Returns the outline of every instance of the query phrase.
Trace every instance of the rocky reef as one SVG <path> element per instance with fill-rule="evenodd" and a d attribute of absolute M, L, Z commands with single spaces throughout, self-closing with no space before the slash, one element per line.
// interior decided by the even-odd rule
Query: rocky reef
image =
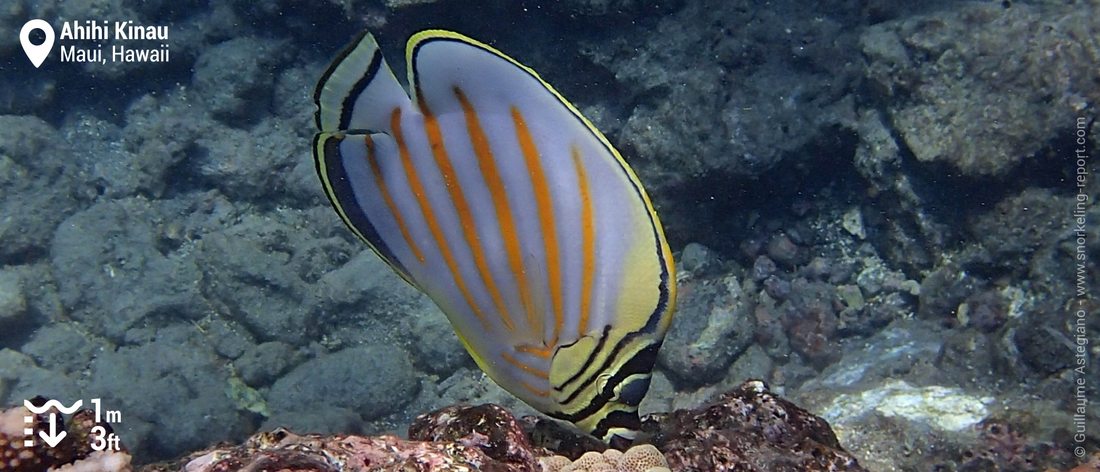
<path fill-rule="evenodd" d="M 826 421 L 770 392 L 762 381 L 749 381 L 700 408 L 647 416 L 644 423 L 643 443 L 619 452 L 558 424 L 530 417 L 520 420 L 500 405 L 450 406 L 417 417 L 409 428 L 407 440 L 390 434 L 381 436 L 296 434 L 284 428 L 255 434 L 239 445 L 219 445 L 192 453 L 175 461 L 145 465 L 135 469 L 147 472 L 225 472 L 241 470 L 286 470 L 328 472 L 380 471 L 516 471 L 570 472 L 769 471 L 863 471 L 856 459 L 842 448 Z M 59 446 L 22 448 L 25 409 L 19 406 L 0 413 L 0 442 L 5 446 L 0 472 L 33 472 L 51 470 L 126 472 L 134 470 L 128 451 L 93 452 L 85 440 L 95 423 L 91 421 L 92 409 L 77 412 L 62 430 L 71 434 Z M 594 448 L 586 451 L 581 444 Z"/>

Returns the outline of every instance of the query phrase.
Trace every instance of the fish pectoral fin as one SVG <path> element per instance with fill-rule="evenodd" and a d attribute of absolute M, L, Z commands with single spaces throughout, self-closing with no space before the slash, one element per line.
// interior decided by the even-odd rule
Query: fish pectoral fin
<path fill-rule="evenodd" d="M 390 130 L 390 119 L 395 109 L 412 109 L 413 105 L 406 91 L 398 81 L 387 64 L 375 39 L 371 34 L 364 32 L 357 41 L 350 44 L 337 58 L 324 73 L 314 93 L 314 101 L 317 107 L 315 117 L 316 125 L 321 133 L 345 130 Z"/>

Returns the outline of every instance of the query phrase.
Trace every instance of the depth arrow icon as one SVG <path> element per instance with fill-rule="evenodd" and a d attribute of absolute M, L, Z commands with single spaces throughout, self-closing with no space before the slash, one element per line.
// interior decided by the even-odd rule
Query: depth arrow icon
<path fill-rule="evenodd" d="M 57 432 L 57 415 L 54 413 L 49 413 L 49 422 L 50 430 L 48 435 L 45 431 L 39 431 L 39 435 L 46 443 L 51 448 L 56 446 L 66 437 L 67 433 L 66 431 Z"/>

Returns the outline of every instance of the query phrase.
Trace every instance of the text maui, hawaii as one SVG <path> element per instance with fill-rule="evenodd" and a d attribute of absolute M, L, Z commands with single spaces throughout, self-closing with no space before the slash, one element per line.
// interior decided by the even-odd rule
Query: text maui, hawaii
<path fill-rule="evenodd" d="M 81 47 L 62 43 L 60 47 L 61 62 L 91 63 L 122 62 L 165 62 L 169 61 L 168 36 L 168 26 L 148 26 L 138 25 L 131 21 L 94 21 L 90 20 L 80 21 L 73 20 L 63 23 L 59 37 L 61 41 L 95 42 L 89 47 Z M 158 46 L 138 48 L 127 46 L 124 41 L 158 42 Z M 105 55 L 102 41 L 112 41 L 109 52 Z"/>

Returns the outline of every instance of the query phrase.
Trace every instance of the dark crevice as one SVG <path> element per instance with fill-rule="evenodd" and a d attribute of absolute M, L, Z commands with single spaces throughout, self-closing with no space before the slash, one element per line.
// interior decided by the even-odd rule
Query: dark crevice
<path fill-rule="evenodd" d="M 669 210 L 661 212 L 669 232 L 670 245 L 677 249 L 689 242 L 699 242 L 729 257 L 738 258 L 739 242 L 758 236 L 768 226 L 775 226 L 800 219 L 798 207 L 820 203 L 825 199 L 857 200 L 865 193 L 866 184 L 860 177 L 852 162 L 859 140 L 853 131 L 835 126 L 820 138 L 791 153 L 771 169 L 753 177 L 717 172 L 687 181 L 664 193 L 677 196 L 675 201 L 665 202 Z M 807 155 L 818 156 L 813 159 L 805 159 Z"/>

